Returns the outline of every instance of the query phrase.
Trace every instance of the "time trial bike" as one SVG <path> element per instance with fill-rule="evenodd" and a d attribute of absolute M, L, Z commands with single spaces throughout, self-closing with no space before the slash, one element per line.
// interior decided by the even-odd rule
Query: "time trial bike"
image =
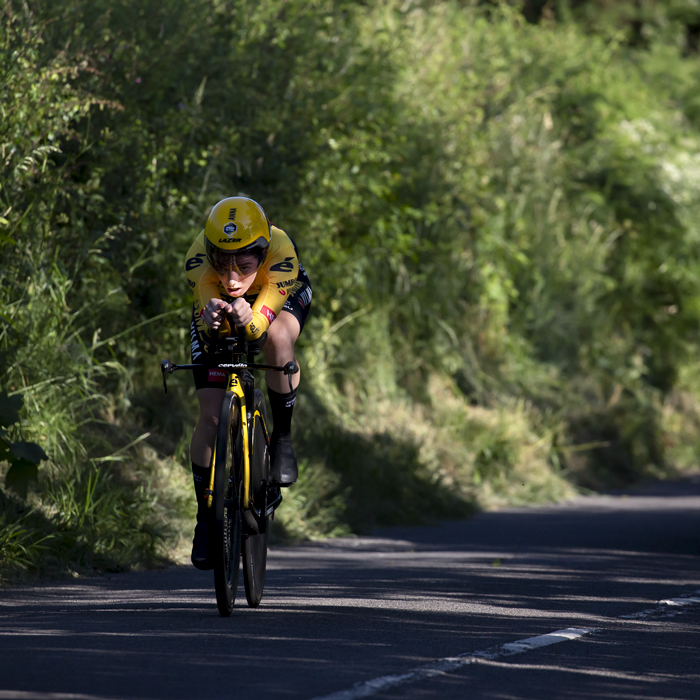
<path fill-rule="evenodd" d="M 212 346 L 215 364 L 205 365 L 211 369 L 217 368 L 227 372 L 227 383 L 220 409 L 216 440 L 211 461 L 210 482 L 205 494 L 213 539 L 210 543 L 213 558 L 216 599 L 220 616 L 230 616 L 236 597 L 241 557 L 243 561 L 243 575 L 247 602 L 250 607 L 257 607 L 261 601 L 265 580 L 269 526 L 275 511 L 282 501 L 280 486 L 270 482 L 270 441 L 267 423 L 265 399 L 261 389 L 256 387 L 253 371 L 261 369 L 279 371 L 289 376 L 290 391 L 292 387 L 292 375 L 300 370 L 294 360 L 281 367 L 255 363 L 254 359 L 264 344 L 265 336 L 256 341 L 247 341 L 244 329 L 239 329 L 238 335 L 217 339 Z M 167 375 L 179 370 L 192 370 L 205 366 L 201 364 L 176 365 L 166 358 L 161 364 L 164 387 L 167 394 Z"/>

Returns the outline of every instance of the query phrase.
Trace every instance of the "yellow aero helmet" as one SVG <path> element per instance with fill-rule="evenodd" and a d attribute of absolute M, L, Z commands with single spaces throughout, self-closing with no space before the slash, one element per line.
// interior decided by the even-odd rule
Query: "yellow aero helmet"
<path fill-rule="evenodd" d="M 231 269 L 238 270 L 240 260 L 245 259 L 249 269 L 251 257 L 255 260 L 255 269 L 261 265 L 266 256 L 270 240 L 270 224 L 262 207 L 251 199 L 243 197 L 231 197 L 222 200 L 215 205 L 208 216 L 204 230 L 206 251 L 209 262 L 216 271 L 222 274 Z"/>

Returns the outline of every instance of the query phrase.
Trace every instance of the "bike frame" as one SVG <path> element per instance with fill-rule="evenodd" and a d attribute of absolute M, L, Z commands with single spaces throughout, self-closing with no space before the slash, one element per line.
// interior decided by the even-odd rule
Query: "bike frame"
<path fill-rule="evenodd" d="M 243 510 L 249 509 L 250 465 L 250 456 L 248 426 L 248 415 L 245 391 L 238 371 L 229 372 L 226 392 L 232 392 L 238 400 L 238 406 L 235 401 L 231 401 L 231 412 L 239 410 L 243 440 L 243 461 L 244 469 L 243 480 L 244 484 L 243 495 Z M 211 467 L 211 474 L 209 488 L 206 492 L 207 498 L 207 507 L 211 508 L 213 504 L 213 498 L 216 456 L 216 441 L 215 441 L 212 454 Z M 267 426 L 263 422 L 267 438 Z"/>
<path fill-rule="evenodd" d="M 244 384 L 249 383 L 254 390 L 254 379 L 250 370 L 261 369 L 279 371 L 289 376 L 290 392 L 292 388 L 292 375 L 299 371 L 298 365 L 293 360 L 281 366 L 254 363 L 251 359 L 259 350 L 258 344 L 248 342 L 244 331 L 237 336 L 219 339 L 217 345 L 225 346 L 216 353 L 230 359 L 247 358 L 248 361 L 224 362 L 214 365 L 197 364 L 177 365 L 166 359 L 161 362 L 161 368 L 165 392 L 167 393 L 167 375 L 177 370 L 194 370 L 201 367 L 224 369 L 228 375 L 224 398 L 227 392 L 234 393 L 234 399 L 231 403 L 231 411 L 239 410 L 242 430 L 243 446 L 244 482 L 242 511 L 253 511 L 249 498 L 250 482 L 250 452 L 249 429 L 246 390 Z M 206 492 L 208 508 L 212 508 L 215 478 L 216 450 L 217 446 L 215 440 L 212 453 L 210 483 Z M 281 496 L 268 506 L 267 499 L 261 513 L 254 513 L 255 522 L 258 522 L 278 506 L 281 501 Z M 261 417 L 267 440 L 269 436 L 265 420 Z M 249 392 L 252 401 L 253 390 Z"/>

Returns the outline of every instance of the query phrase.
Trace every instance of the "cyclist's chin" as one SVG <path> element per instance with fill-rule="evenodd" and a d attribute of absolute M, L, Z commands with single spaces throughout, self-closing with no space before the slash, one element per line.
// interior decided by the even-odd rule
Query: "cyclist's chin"
<path fill-rule="evenodd" d="M 250 288 L 255 280 L 256 276 L 254 273 L 243 278 L 237 278 L 234 276 L 228 276 L 220 275 L 219 277 L 221 286 L 231 297 L 238 298 L 244 296 L 245 294 Z"/>

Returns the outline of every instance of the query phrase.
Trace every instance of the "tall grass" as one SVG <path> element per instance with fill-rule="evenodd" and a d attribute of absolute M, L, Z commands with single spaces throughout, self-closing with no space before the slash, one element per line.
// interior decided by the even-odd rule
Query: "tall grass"
<path fill-rule="evenodd" d="M 28 286 L 23 301 L 5 305 L 7 325 L 0 336 L 6 347 L 16 337 L 32 352 L 16 357 L 6 368 L 11 391 L 24 397 L 27 418 L 15 432 L 40 444 L 51 458 L 41 466 L 38 478 L 23 503 L 9 493 L 3 503 L 2 539 L 3 575 L 11 577 L 37 571 L 49 575 L 95 568 L 116 570 L 158 560 L 167 536 L 174 534 L 171 521 L 187 509 L 176 488 L 159 482 L 169 471 L 154 453 L 147 459 L 142 444 L 148 433 L 133 437 L 136 424 L 120 424 L 113 418 L 120 402 L 128 406 L 127 395 L 132 392 L 130 379 L 123 365 L 114 359 L 99 360 L 98 354 L 103 346 L 96 331 L 88 341 L 80 320 L 87 311 L 82 307 L 75 313 L 56 314 L 56 308 L 65 308 L 67 280 L 55 269 L 52 276 L 38 271 Z M 103 311 L 95 302 L 86 305 L 92 314 Z"/>

